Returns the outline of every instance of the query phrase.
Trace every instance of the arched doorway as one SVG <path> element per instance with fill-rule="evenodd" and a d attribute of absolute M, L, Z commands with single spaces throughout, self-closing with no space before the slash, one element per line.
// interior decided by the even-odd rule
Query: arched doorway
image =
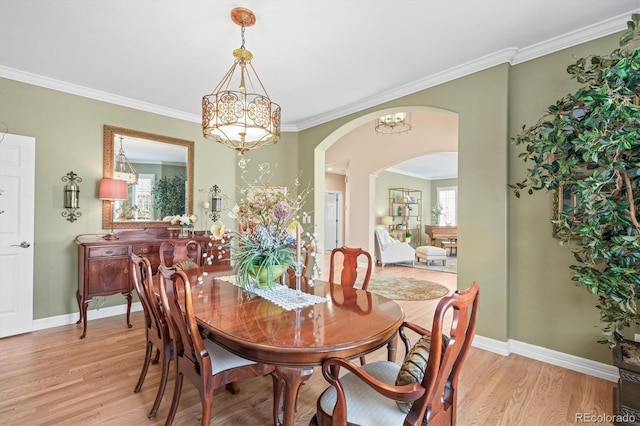
<path fill-rule="evenodd" d="M 328 136 L 316 147 L 314 154 L 315 204 L 321 206 L 323 202 L 325 162 L 340 159 L 348 159 L 349 167 L 346 173 L 344 245 L 363 247 L 372 253 L 374 251 L 373 230 L 376 224 L 375 207 L 375 179 L 379 172 L 403 160 L 432 152 L 449 152 L 458 150 L 458 114 L 446 110 L 423 106 L 384 109 L 364 114 L 343 125 Z M 413 129 L 409 134 L 386 136 L 375 134 L 372 124 L 376 117 L 399 111 L 411 112 Z M 324 233 L 324 218 L 321 212 L 317 212 L 316 224 L 318 233 Z"/>

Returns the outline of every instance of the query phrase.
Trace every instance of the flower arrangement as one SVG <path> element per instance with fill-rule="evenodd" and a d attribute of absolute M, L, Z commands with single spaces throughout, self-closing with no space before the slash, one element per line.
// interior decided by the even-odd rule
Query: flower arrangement
<path fill-rule="evenodd" d="M 184 214 L 182 215 L 168 216 L 162 219 L 165 221 L 169 221 L 173 225 L 179 225 L 183 227 L 183 228 L 188 227 L 193 227 L 197 220 L 198 219 L 196 215 L 190 215 Z"/>
<path fill-rule="evenodd" d="M 299 224 L 295 219 L 301 207 L 297 198 L 293 200 L 287 197 L 285 188 L 276 187 L 268 185 L 246 187 L 243 191 L 243 198 L 233 208 L 230 213 L 230 217 L 237 219 L 240 231 L 238 235 L 238 249 L 234 251 L 233 258 L 237 266 L 239 282 L 244 285 L 250 282 L 252 276 L 262 276 L 268 285 L 285 272 L 287 268 L 294 266 L 296 262 L 296 236 Z"/>
<path fill-rule="evenodd" d="M 246 287 L 255 283 L 269 286 L 289 268 L 294 268 L 297 262 L 302 262 L 301 256 L 306 251 L 316 247 L 315 244 L 305 244 L 302 240 L 300 219 L 307 214 L 302 211 L 305 199 L 309 192 L 308 188 L 301 191 L 294 198 L 287 194 L 287 188 L 265 183 L 265 177 L 270 171 L 267 163 L 259 165 L 260 177 L 241 189 L 241 199 L 229 210 L 229 217 L 238 221 L 238 232 L 231 232 L 236 246 L 232 253 L 232 259 L 237 270 L 238 283 Z M 227 233 L 222 222 L 218 221 L 211 228 L 212 238 L 217 239 L 223 238 Z M 293 184 L 296 189 L 300 185 L 297 178 Z"/>

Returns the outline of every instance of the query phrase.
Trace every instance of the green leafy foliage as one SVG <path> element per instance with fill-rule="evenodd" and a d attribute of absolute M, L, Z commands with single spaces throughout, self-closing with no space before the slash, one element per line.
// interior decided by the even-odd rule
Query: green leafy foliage
<path fill-rule="evenodd" d="M 522 182 L 508 185 L 519 198 L 522 191 L 552 190 L 570 185 L 575 196 L 575 207 L 564 210 L 555 223 L 559 238 L 573 251 L 576 263 L 571 266 L 573 280 L 598 297 L 598 307 L 603 325 L 603 343 L 613 346 L 622 336 L 623 329 L 640 321 L 637 308 L 640 295 L 640 50 L 632 45 L 640 40 L 640 14 L 634 14 L 621 38 L 621 47 L 605 56 L 592 56 L 580 59 L 566 69 L 572 78 L 584 85 L 580 89 L 559 99 L 534 126 L 523 129 L 512 141 L 525 149 L 518 156 L 528 165 L 527 176 Z"/>
<path fill-rule="evenodd" d="M 180 215 L 186 213 L 186 178 L 183 176 L 162 176 L 156 183 L 151 192 L 154 198 L 154 208 L 160 210 L 160 216 L 163 217 L 175 215 Z"/>

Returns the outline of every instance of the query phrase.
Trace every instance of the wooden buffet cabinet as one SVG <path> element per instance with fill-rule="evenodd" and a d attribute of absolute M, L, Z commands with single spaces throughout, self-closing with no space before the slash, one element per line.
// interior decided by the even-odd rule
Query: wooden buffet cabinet
<path fill-rule="evenodd" d="M 102 235 L 80 235 L 75 239 L 78 246 L 78 289 L 76 293 L 80 317 L 76 324 L 83 323 L 83 332 L 81 338 L 86 337 L 87 323 L 87 311 L 89 302 L 96 296 L 105 296 L 120 293 L 127 298 L 127 325 L 131 329 L 130 314 L 132 299 L 133 283 L 130 271 L 129 256 L 133 253 L 149 258 L 154 275 L 160 263 L 160 256 L 159 249 L 162 242 L 181 238 L 173 235 L 171 231 L 165 228 L 150 228 L 145 230 L 133 230 L 123 231 L 117 234 L 119 238 L 115 240 L 105 240 Z M 224 250 L 208 236 L 196 233 L 195 237 L 188 237 L 201 243 L 204 260 L 204 254 L 212 257 L 214 265 L 230 265 L 230 250 Z M 172 252 L 165 253 L 165 257 L 171 258 Z"/>

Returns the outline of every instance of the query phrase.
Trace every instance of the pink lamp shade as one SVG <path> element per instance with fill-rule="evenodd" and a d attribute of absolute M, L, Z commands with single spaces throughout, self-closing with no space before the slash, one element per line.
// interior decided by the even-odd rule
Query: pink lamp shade
<path fill-rule="evenodd" d="M 99 195 L 100 200 L 127 200 L 128 198 L 127 182 L 123 180 L 113 179 L 108 178 L 104 178 L 100 180 Z"/>

